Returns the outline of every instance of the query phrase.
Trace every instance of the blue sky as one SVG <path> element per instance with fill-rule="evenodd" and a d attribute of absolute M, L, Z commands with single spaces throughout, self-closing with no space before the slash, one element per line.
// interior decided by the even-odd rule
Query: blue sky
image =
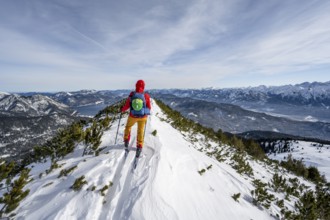
<path fill-rule="evenodd" d="M 148 88 L 192 88 L 215 87 L 219 88 L 293 84 L 309 81 L 330 81 L 330 1 L 324 0 L 186 0 L 93 0 L 2 0 L 0 10 L 0 91 L 14 92 L 25 91 L 71 91 L 83 89 L 111 89 L 132 88 L 138 79 L 144 79 Z"/>

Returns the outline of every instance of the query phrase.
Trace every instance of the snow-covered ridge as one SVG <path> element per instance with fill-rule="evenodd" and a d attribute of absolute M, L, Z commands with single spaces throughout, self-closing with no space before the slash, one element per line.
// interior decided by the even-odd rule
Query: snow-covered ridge
<path fill-rule="evenodd" d="M 256 189 L 251 180 L 258 179 L 265 183 L 270 183 L 274 173 L 278 173 L 287 178 L 295 178 L 284 169 L 277 169 L 272 165 L 245 157 L 247 161 L 253 169 L 253 177 L 244 174 L 240 174 L 232 167 L 233 159 L 229 159 L 237 153 L 231 147 L 224 145 L 220 147 L 218 143 L 210 141 L 206 144 L 204 135 L 196 134 L 194 143 L 188 138 L 189 134 L 174 129 L 166 120 L 167 116 L 163 114 L 159 107 L 154 102 L 152 114 L 148 119 L 143 156 L 140 160 L 136 171 L 132 172 L 132 164 L 135 153 L 136 127 L 132 129 L 132 139 L 130 145 L 130 153 L 125 161 L 122 141 L 126 118 L 122 119 L 118 136 L 119 144 L 114 144 L 117 130 L 118 121 L 114 121 L 111 127 L 102 136 L 101 151 L 99 156 L 88 155 L 82 156 L 85 145 L 81 142 L 72 154 L 67 155 L 64 159 L 57 162 L 60 167 L 46 174 L 46 170 L 50 168 L 50 162 L 31 164 L 31 176 L 34 180 L 27 184 L 26 189 L 30 189 L 30 194 L 20 205 L 16 211 L 18 219 L 142 219 L 175 219 L 240 219 L 263 219 L 279 219 L 282 215 L 277 205 L 273 202 L 268 209 L 258 207 L 252 204 L 251 190 Z M 70 189 L 76 179 L 84 175 L 86 183 L 80 191 L 76 192 Z M 290 200 L 284 200 L 284 206 L 290 210 L 294 210 L 295 197 L 290 196 Z M 223 161 L 205 155 L 215 151 L 222 151 Z M 68 176 L 59 177 L 61 170 L 68 169 L 76 167 Z M 271 191 L 270 193 L 281 199 L 285 197 L 284 193 Z M 308 186 L 314 186 L 298 177 L 298 181 Z M 110 188 L 102 192 L 103 186 L 108 186 L 111 181 Z M 236 202 L 232 196 L 240 194 Z M 155 136 L 150 133 L 157 131 Z"/>

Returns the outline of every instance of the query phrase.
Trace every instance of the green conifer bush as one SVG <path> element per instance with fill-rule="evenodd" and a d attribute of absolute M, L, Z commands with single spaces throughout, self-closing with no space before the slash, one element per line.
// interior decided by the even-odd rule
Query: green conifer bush
<path fill-rule="evenodd" d="M 75 180 L 74 184 L 71 186 L 71 189 L 75 190 L 73 191 L 77 191 L 81 190 L 82 186 L 83 188 L 83 185 L 87 184 L 87 180 L 86 182 L 85 177 L 84 175 Z"/>

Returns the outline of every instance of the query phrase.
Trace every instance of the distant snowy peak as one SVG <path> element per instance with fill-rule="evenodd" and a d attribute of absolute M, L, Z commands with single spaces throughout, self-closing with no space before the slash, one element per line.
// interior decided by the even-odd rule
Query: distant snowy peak
<path fill-rule="evenodd" d="M 258 102 L 272 104 L 281 104 L 309 105 L 326 107 L 330 107 L 330 81 L 324 83 L 316 82 L 310 83 L 306 82 L 301 84 L 294 85 L 274 86 L 266 86 L 262 85 L 257 87 L 233 88 L 219 89 L 193 89 L 185 90 L 181 89 L 165 90 L 161 90 L 155 91 L 156 93 L 171 94 L 181 97 L 189 97 L 206 100 L 229 103 L 244 102 Z"/>
<path fill-rule="evenodd" d="M 320 98 L 320 96 L 325 97 L 325 96 L 329 97 L 330 95 L 330 81 L 325 83 L 315 82 L 311 83 L 307 82 L 300 84 L 293 85 L 275 86 L 266 86 L 262 85 L 257 87 L 239 88 L 235 88 L 223 89 L 223 91 L 226 91 L 232 93 L 236 93 L 248 95 L 259 94 L 261 93 L 265 95 L 282 95 L 282 97 L 287 96 L 300 96 L 306 99 L 315 98 Z"/>
<path fill-rule="evenodd" d="M 10 95 L 10 93 L 5 92 L 1 92 L 0 90 L 0 99 L 4 97 L 5 96 Z"/>
<path fill-rule="evenodd" d="M 6 115 L 17 116 L 41 116 L 50 114 L 55 113 L 61 113 L 72 114 L 73 112 L 69 107 L 65 105 L 55 101 L 47 96 L 39 95 L 28 96 L 28 97 L 15 94 L 7 95 L 0 98 L 0 112 Z"/>
<path fill-rule="evenodd" d="M 73 94 L 69 92 L 59 92 L 54 95 L 55 97 L 68 96 L 72 96 Z"/>
<path fill-rule="evenodd" d="M 97 93 L 97 90 L 78 90 L 80 91 L 66 92 L 64 91 L 55 93 L 55 97 L 68 96 L 73 96 L 78 94 L 81 95 L 86 95 L 93 94 Z"/>
<path fill-rule="evenodd" d="M 77 92 L 80 92 L 78 93 L 87 94 L 93 94 L 97 92 L 97 90 L 81 90 Z"/>
<path fill-rule="evenodd" d="M 59 102 L 63 103 L 71 107 L 76 107 L 92 105 L 113 103 L 119 100 L 118 95 L 114 93 L 112 92 L 114 91 L 106 91 L 86 90 L 79 90 L 81 91 L 65 92 L 61 92 L 50 95 L 50 97 Z"/>
<path fill-rule="evenodd" d="M 330 92 L 330 81 L 325 83 L 315 82 L 311 83 L 307 82 L 301 84 L 291 85 L 280 86 L 264 87 L 260 87 L 252 88 L 253 90 L 271 93 L 276 94 L 280 94 L 284 96 L 301 96 L 307 99 L 315 98 L 319 98 L 321 96 L 328 96 L 329 98 Z"/>

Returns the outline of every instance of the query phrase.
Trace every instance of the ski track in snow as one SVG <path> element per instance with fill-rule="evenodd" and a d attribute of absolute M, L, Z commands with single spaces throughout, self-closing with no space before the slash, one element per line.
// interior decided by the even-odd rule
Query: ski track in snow
<path fill-rule="evenodd" d="M 141 195 L 144 189 L 144 186 L 149 177 L 150 173 L 150 169 L 147 169 L 147 167 L 144 167 L 146 163 L 145 162 L 153 157 L 154 151 L 150 147 L 144 146 L 143 150 L 146 156 L 140 159 L 136 169 L 132 172 L 133 162 L 134 158 L 127 169 L 127 176 L 125 180 L 122 193 L 121 193 L 118 201 L 115 205 L 116 207 L 112 219 L 130 219 L 131 214 L 135 204 Z M 133 159 L 134 157 L 136 155 L 133 155 Z M 125 199 L 130 198 L 127 200 Z"/>
<path fill-rule="evenodd" d="M 124 152 L 122 152 L 122 157 L 121 155 L 119 164 L 120 163 L 117 167 L 115 172 L 113 185 L 108 191 L 103 201 L 104 205 L 104 207 L 99 219 L 111 219 L 108 215 L 114 212 L 114 211 L 117 207 L 112 204 L 117 202 L 119 206 L 119 199 L 125 188 L 124 187 L 123 182 L 127 182 L 126 181 L 129 176 L 128 169 L 130 163 L 131 165 L 132 157 L 132 150 L 133 152 L 132 146 L 135 141 L 135 137 L 128 148 L 130 148 L 130 152 L 127 156 L 127 158 L 124 157 Z"/>
<path fill-rule="evenodd" d="M 147 201 L 142 204 L 149 204 L 144 207 L 139 207 L 139 209 L 143 209 L 143 213 L 147 216 L 142 216 L 135 219 L 147 219 L 147 217 L 151 219 L 168 219 L 175 220 L 179 219 L 179 218 L 173 207 L 172 207 L 158 194 L 154 188 L 154 183 L 158 168 L 158 164 L 160 159 L 160 150 L 162 145 L 158 137 L 148 141 L 153 143 L 150 145 L 155 146 L 154 155 L 149 162 L 149 168 L 147 169 L 152 169 L 152 174 L 150 180 L 145 184 L 148 189 L 140 198 Z M 136 213 L 137 215 L 140 213 Z M 151 117 L 150 120 L 151 122 Z"/>
<path fill-rule="evenodd" d="M 107 193 L 103 201 L 104 205 L 103 210 L 98 219 L 114 219 L 112 220 L 121 219 L 125 220 L 128 219 L 132 219 L 132 214 L 134 211 L 136 202 L 147 194 L 154 201 L 155 194 L 154 194 L 149 190 L 145 194 L 146 184 L 154 180 L 157 170 L 157 165 L 159 161 L 159 153 L 160 141 L 153 141 L 152 145 L 148 144 L 155 138 L 145 138 L 145 145 L 143 148 L 142 153 L 135 170 L 133 170 L 133 166 L 135 155 L 135 148 L 133 148 L 133 144 L 135 144 L 136 136 L 134 139 L 130 141 L 129 152 L 126 159 L 124 156 L 124 152 L 123 152 L 115 172 L 113 185 Z M 159 198 L 155 203 L 151 202 L 151 204 L 156 204 L 152 207 L 147 208 L 152 210 L 156 209 L 161 212 L 164 208 L 165 202 Z M 167 219 L 168 214 L 164 213 L 156 219 Z M 151 131 L 151 123 L 148 121 L 146 131 Z M 145 219 L 145 217 L 141 217 L 140 219 Z M 178 218 L 170 218 L 174 220 Z"/>

